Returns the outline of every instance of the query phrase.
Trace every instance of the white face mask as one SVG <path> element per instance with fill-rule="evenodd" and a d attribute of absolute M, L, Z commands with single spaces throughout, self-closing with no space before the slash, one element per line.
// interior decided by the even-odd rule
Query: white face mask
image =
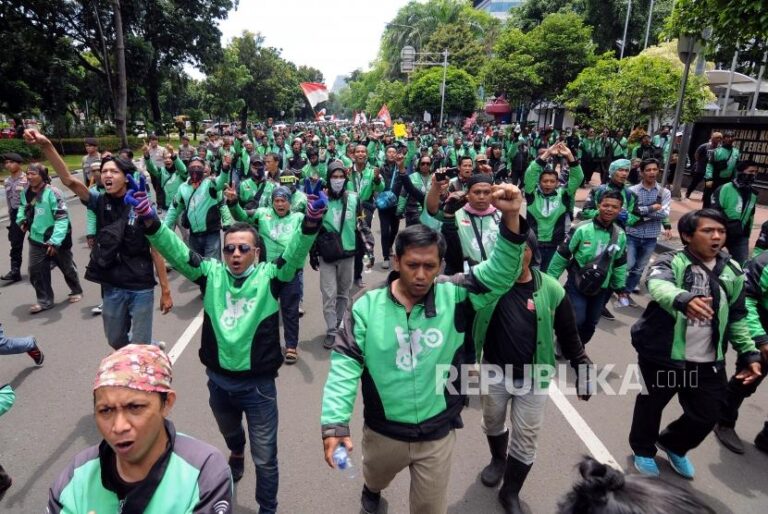
<path fill-rule="evenodd" d="M 330 179 L 330 186 L 332 191 L 337 194 L 341 193 L 342 190 L 346 181 L 346 179 L 337 178 L 333 179 L 334 178 Z"/>

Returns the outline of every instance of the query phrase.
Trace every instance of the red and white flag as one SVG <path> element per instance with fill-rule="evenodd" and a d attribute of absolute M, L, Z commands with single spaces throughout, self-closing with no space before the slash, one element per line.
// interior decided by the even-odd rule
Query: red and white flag
<path fill-rule="evenodd" d="M 304 83 L 300 83 L 300 87 L 307 98 L 312 108 L 316 105 L 329 99 L 329 94 L 325 85 L 321 83 L 316 83 L 306 82 Z"/>
<path fill-rule="evenodd" d="M 383 104 L 377 116 L 381 120 L 383 121 L 386 127 L 391 127 L 392 123 L 390 114 L 386 104 Z"/>

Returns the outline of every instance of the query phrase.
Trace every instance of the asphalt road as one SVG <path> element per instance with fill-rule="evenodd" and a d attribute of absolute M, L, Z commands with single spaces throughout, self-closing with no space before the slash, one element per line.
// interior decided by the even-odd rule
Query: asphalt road
<path fill-rule="evenodd" d="M 99 303 L 99 288 L 84 280 L 85 297 L 80 304 L 66 304 L 67 289 L 59 270 L 53 270 L 57 307 L 32 317 L 27 311 L 35 296 L 27 280 L 0 288 L 0 319 L 9 335 L 35 334 L 46 356 L 44 368 L 35 369 L 27 355 L 0 356 L 0 383 L 11 382 L 18 393 L 17 405 L 0 420 L 0 460 L 15 482 L 0 506 L 14 513 L 40 513 L 44 507 L 50 483 L 76 452 L 101 440 L 92 418 L 91 382 L 100 359 L 110 351 L 103 338 L 101 319 L 90 314 L 91 307 Z M 306 267 L 304 305 L 307 312 L 301 322 L 299 363 L 282 367 L 278 381 L 279 410 L 280 511 L 292 513 L 358 512 L 362 479 L 359 472 L 352 478 L 329 468 L 323 461 L 319 422 L 322 390 L 328 370 L 328 352 L 322 348 L 323 325 L 317 273 Z M 554 512 L 558 501 L 578 476 L 575 467 L 581 456 L 594 452 L 602 458 L 612 458 L 625 469 L 632 467 L 627 440 L 635 393 L 624 395 L 599 394 L 586 403 L 567 395 L 564 406 L 576 413 L 578 432 L 552 400 L 548 405 L 536 462 L 521 495 L 530 513 Z M 198 359 L 199 331 L 193 333 L 201 305 L 197 288 L 174 272 L 170 275 L 175 307 L 167 317 L 155 312 L 154 337 L 166 341 L 171 352 L 185 331 L 192 337 L 190 343 L 178 357 L 174 372 L 178 401 L 171 416 L 179 430 L 209 442 L 227 452 L 208 407 L 204 370 Z M 768 503 L 768 456 L 748 444 L 747 453 L 741 457 L 723 449 L 712 435 L 691 454 L 698 473 L 693 482 L 678 478 L 662 456 L 658 458 L 663 478 L 696 492 L 719 512 L 750 513 L 764 512 Z M 483 486 L 477 476 L 490 457 L 480 426 L 479 398 L 474 397 L 463 414 L 465 428 L 458 431 L 449 492 L 449 513 L 501 512 L 493 491 Z M 625 308 L 613 322 L 603 320 L 587 351 L 600 367 L 613 366 L 607 380 L 616 390 L 637 358 L 629 343 L 629 327 L 642 311 Z M 764 387 L 744 403 L 737 431 L 750 443 L 768 414 L 768 387 Z M 407 513 L 409 476 L 403 471 L 385 492 L 382 512 Z M 248 459 L 245 476 L 236 487 L 236 513 L 256 513 L 254 469 Z M 84 209 L 78 202 L 70 202 L 75 238 L 75 259 L 82 271 L 88 259 L 84 238 Z M 351 425 L 353 441 L 360 442 L 362 411 L 359 399 Z M 3 230 L 0 260 L 0 273 L 8 270 L 7 246 Z M 681 412 L 674 400 L 665 412 L 664 421 L 669 422 Z M 377 262 L 376 270 L 365 278 L 370 284 L 385 278 Z M 359 471 L 360 448 L 352 454 Z"/>

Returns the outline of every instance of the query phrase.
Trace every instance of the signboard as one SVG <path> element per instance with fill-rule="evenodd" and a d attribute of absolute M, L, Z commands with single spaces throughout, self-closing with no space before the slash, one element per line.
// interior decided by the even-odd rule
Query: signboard
<path fill-rule="evenodd" d="M 689 155 L 693 163 L 696 148 L 707 141 L 713 131 L 723 132 L 727 130 L 734 131 L 734 146 L 740 150 L 741 159 L 750 159 L 758 163 L 758 174 L 756 180 L 758 186 L 768 187 L 768 117 L 760 116 L 739 117 L 725 116 L 699 118 L 694 126 L 689 149 Z"/>

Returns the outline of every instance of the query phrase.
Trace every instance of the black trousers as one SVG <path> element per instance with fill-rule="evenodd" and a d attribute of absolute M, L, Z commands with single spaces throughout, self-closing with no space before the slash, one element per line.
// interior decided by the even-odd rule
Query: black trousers
<path fill-rule="evenodd" d="M 22 255 L 24 239 L 24 233 L 19 226 L 16 221 L 18 209 L 9 209 L 9 216 L 8 237 L 10 245 L 10 268 L 12 272 L 20 272 L 22 261 Z"/>
<path fill-rule="evenodd" d="M 706 187 L 706 183 L 704 188 L 703 197 L 703 202 L 702 207 L 707 208 L 711 207 L 712 199 L 711 200 L 712 195 L 717 188 L 721 186 L 730 182 L 732 178 L 713 177 L 712 183 L 712 187 Z"/>
<path fill-rule="evenodd" d="M 726 375 L 724 369 L 718 369 L 711 364 L 687 363 L 685 369 L 665 367 L 640 359 L 639 364 L 641 373 L 647 389 L 637 395 L 629 438 L 630 447 L 637 456 L 652 457 L 656 454 L 656 442 L 678 455 L 684 455 L 690 450 L 698 446 L 709 434 L 720 417 L 726 392 Z M 676 394 L 684 413 L 659 433 L 663 409 Z"/>
<path fill-rule="evenodd" d="M 82 294 L 82 289 L 79 280 L 77 268 L 74 262 L 71 248 L 60 247 L 53 257 L 46 255 L 46 246 L 29 243 L 29 270 L 30 282 L 35 290 L 37 301 L 43 308 L 50 308 L 54 302 L 54 294 L 51 283 L 51 274 L 52 264 L 58 266 L 64 275 L 65 281 L 70 290 L 70 294 Z"/>
<path fill-rule="evenodd" d="M 732 376 L 727 385 L 725 399 L 718 424 L 725 427 L 734 428 L 738 417 L 738 411 L 744 400 L 749 397 L 755 392 L 765 376 L 764 374 L 752 383 L 745 385 L 742 380 L 737 379 L 735 376 L 741 369 L 737 368 L 736 373 Z M 764 370 L 768 368 L 768 362 L 763 360 L 762 365 Z"/>
<path fill-rule="evenodd" d="M 396 207 L 386 209 L 378 209 L 378 212 L 380 224 L 382 255 L 384 260 L 389 260 L 389 258 L 395 238 L 399 230 L 400 219 L 396 214 Z"/>
<path fill-rule="evenodd" d="M 356 280 L 362 278 L 363 264 L 363 258 L 365 254 L 365 245 L 360 235 L 356 230 L 356 251 L 354 259 L 354 279 Z M 368 202 L 363 202 L 362 207 L 366 222 L 370 228 L 372 221 L 374 208 L 372 203 Z"/>

